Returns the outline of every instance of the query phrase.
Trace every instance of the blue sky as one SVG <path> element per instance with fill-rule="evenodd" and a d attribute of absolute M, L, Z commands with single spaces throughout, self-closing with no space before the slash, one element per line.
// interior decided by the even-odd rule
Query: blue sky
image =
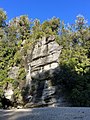
<path fill-rule="evenodd" d="M 90 0 L 0 0 L 0 8 L 2 8 L 6 11 L 8 16 L 8 20 L 10 20 L 10 19 L 15 17 L 18 16 L 25 14 L 29 16 L 29 18 L 35 19 L 36 18 L 40 19 L 41 23 L 42 22 L 45 20 L 50 19 L 54 16 L 59 17 L 60 19 L 65 21 L 65 23 L 74 23 L 75 20 L 77 15 L 80 14 L 82 14 L 88 21 L 90 25 Z"/>

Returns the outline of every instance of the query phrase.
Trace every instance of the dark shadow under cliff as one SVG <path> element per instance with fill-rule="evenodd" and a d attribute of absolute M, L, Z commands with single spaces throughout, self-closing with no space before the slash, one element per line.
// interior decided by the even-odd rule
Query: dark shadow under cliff
<path fill-rule="evenodd" d="M 31 94 L 33 98 L 31 102 L 35 103 L 37 104 L 36 107 L 42 107 L 43 105 L 37 103 L 44 101 L 45 106 L 53 105 L 53 104 L 57 106 L 90 106 L 90 79 L 89 81 L 90 75 L 90 71 L 87 73 L 83 75 L 82 74 L 78 74 L 71 68 L 64 65 L 65 66 L 60 66 L 54 69 L 53 69 L 40 73 L 32 78 L 31 87 L 29 90 L 29 95 Z M 43 79 L 44 77 L 42 76 L 45 76 L 45 79 Z M 37 76 L 39 77 L 36 77 Z M 56 89 L 53 89 L 54 88 Z"/>

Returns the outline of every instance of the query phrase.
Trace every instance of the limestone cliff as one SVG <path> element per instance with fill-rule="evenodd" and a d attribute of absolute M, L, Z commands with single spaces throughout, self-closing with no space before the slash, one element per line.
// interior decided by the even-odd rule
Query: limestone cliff
<path fill-rule="evenodd" d="M 66 101 L 64 101 L 64 99 L 63 95 L 60 95 L 59 90 L 60 92 L 59 84 L 58 87 L 55 83 L 55 75 L 59 75 L 58 74 L 60 71 L 59 64 L 58 62 L 61 50 L 61 46 L 60 46 L 56 43 L 55 38 L 54 36 L 47 37 L 49 38 L 44 37 L 33 45 L 33 47 L 29 52 L 27 59 L 27 73 L 26 80 L 27 78 L 26 84 L 29 85 L 30 88 L 29 95 L 31 94 L 32 98 L 31 102 L 29 103 L 29 107 L 34 106 L 35 104 L 35 103 L 42 106 L 43 105 L 50 105 L 63 106 L 67 106 Z"/>
<path fill-rule="evenodd" d="M 45 37 L 41 40 L 36 43 L 33 47 L 32 52 L 31 50 L 31 55 L 29 56 L 28 57 L 29 62 L 30 60 L 29 65 L 29 69 L 31 69 L 30 72 L 32 78 L 35 79 L 43 80 L 47 79 L 46 77 L 45 73 L 47 73 L 47 70 L 49 75 L 47 77 L 51 77 L 52 74 L 53 76 L 53 70 L 58 67 L 58 59 L 61 51 L 61 47 L 55 42 L 55 38 L 56 37 L 52 36 L 46 39 Z"/>

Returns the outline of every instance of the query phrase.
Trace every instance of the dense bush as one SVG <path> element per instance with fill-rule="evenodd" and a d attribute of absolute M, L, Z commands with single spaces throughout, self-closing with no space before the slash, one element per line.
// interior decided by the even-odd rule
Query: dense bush
<path fill-rule="evenodd" d="M 62 51 L 60 55 L 60 64 L 61 70 L 60 74 L 61 78 L 61 82 L 64 86 L 65 90 L 67 91 L 70 102 L 75 106 L 90 106 L 90 36 L 90 31 L 89 27 L 85 26 L 85 20 L 83 16 L 78 16 L 76 21 L 75 28 L 69 29 L 63 28 L 61 32 L 63 33 L 60 36 L 59 43 L 62 47 Z"/>

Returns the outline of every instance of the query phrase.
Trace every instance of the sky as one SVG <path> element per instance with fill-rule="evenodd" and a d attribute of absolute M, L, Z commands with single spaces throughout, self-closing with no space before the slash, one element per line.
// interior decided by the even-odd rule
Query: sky
<path fill-rule="evenodd" d="M 31 18 L 34 19 L 36 18 L 40 20 L 42 23 L 45 20 L 50 19 L 55 16 L 56 17 L 60 18 L 60 20 L 64 20 L 66 24 L 67 23 L 73 24 L 75 21 L 77 15 L 80 14 L 84 16 L 88 21 L 89 25 L 90 23 L 90 0 L 0 0 L 0 8 L 2 8 L 7 12 L 8 20 L 10 20 L 15 17 L 22 15 L 28 15 L 30 19 Z"/>

